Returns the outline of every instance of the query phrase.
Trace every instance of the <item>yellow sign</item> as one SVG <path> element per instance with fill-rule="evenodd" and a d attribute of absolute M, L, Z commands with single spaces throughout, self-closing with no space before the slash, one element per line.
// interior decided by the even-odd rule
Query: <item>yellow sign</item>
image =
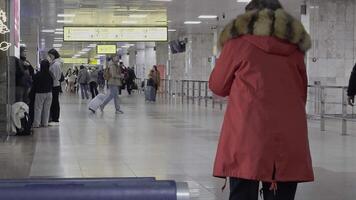
<path fill-rule="evenodd" d="M 168 39 L 168 27 L 64 27 L 64 41 L 77 42 L 138 42 L 147 42 L 152 41 L 150 42 L 167 41 Z"/>
<path fill-rule="evenodd" d="M 96 65 L 100 64 L 100 60 L 96 59 L 90 59 L 90 60 L 89 64 L 92 65 Z"/>
<path fill-rule="evenodd" d="M 86 58 L 62 58 L 63 62 L 66 64 L 88 64 L 88 59 Z"/>
<path fill-rule="evenodd" d="M 116 54 L 117 52 L 117 46 L 115 45 L 97 45 L 97 54 Z"/>

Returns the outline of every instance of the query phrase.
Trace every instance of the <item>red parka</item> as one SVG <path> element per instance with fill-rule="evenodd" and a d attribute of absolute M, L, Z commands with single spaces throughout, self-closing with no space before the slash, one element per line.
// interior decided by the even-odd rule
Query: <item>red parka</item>
<path fill-rule="evenodd" d="M 220 56 L 210 78 L 209 84 L 211 91 L 220 96 L 228 96 L 229 99 L 217 152 L 214 170 L 214 177 L 232 177 L 270 182 L 284 182 L 288 181 L 299 182 L 306 182 L 314 180 L 312 165 L 309 147 L 306 114 L 305 108 L 307 92 L 307 76 L 304 61 L 304 52 L 310 48 L 310 38 L 300 23 L 282 10 L 273 11 L 269 10 L 253 11 L 240 16 L 227 26 L 221 35 L 220 43 L 223 48 Z"/>

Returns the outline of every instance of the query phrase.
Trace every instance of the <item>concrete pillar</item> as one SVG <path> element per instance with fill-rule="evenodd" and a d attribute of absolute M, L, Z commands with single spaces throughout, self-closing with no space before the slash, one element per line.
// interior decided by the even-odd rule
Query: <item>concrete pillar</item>
<path fill-rule="evenodd" d="M 142 42 L 138 43 L 137 42 L 136 49 L 136 63 L 137 77 L 142 78 L 146 78 L 146 60 L 145 53 L 146 49 L 145 48 L 145 44 Z"/>
<path fill-rule="evenodd" d="M 153 66 L 157 64 L 156 62 L 156 58 L 155 43 L 153 42 L 149 42 L 145 43 L 145 75 L 149 74 L 150 70 L 154 67 Z"/>

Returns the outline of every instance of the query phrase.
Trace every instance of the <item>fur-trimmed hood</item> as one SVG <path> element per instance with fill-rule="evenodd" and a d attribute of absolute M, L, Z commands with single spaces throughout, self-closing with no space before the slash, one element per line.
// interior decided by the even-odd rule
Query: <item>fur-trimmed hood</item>
<path fill-rule="evenodd" d="M 244 14 L 239 16 L 225 27 L 220 36 L 219 43 L 219 47 L 222 48 L 226 42 L 232 39 L 237 38 L 243 35 L 269 36 L 273 36 L 279 39 L 287 41 L 298 46 L 301 51 L 306 52 L 311 48 L 311 39 L 309 35 L 306 31 L 302 23 L 294 18 L 282 9 L 278 9 L 275 11 L 268 9 L 262 10 L 256 10 L 247 12 Z"/>

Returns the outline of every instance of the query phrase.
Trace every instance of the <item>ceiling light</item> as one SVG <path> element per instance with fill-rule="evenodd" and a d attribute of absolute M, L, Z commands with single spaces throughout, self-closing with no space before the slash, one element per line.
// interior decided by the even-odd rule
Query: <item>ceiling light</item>
<path fill-rule="evenodd" d="M 74 17 L 77 15 L 73 14 L 58 14 L 57 17 Z"/>
<path fill-rule="evenodd" d="M 204 19 L 215 19 L 219 16 L 213 15 L 201 15 L 197 18 Z"/>
<path fill-rule="evenodd" d="M 173 0 L 151 0 L 149 1 L 158 2 L 171 2 Z"/>
<path fill-rule="evenodd" d="M 91 44 L 87 47 L 93 48 L 97 46 L 97 44 Z"/>
<path fill-rule="evenodd" d="M 55 29 L 55 31 L 62 32 L 63 32 L 63 28 L 59 28 Z"/>
<path fill-rule="evenodd" d="M 53 33 L 56 31 L 52 29 L 44 29 L 40 32 L 45 33 Z"/>
<path fill-rule="evenodd" d="M 168 32 L 176 32 L 176 29 L 168 29 Z"/>
<path fill-rule="evenodd" d="M 124 48 L 130 48 L 130 46 L 128 45 L 125 45 L 120 47 Z"/>
<path fill-rule="evenodd" d="M 185 21 L 184 24 L 200 24 L 203 22 L 199 21 Z"/>
<path fill-rule="evenodd" d="M 73 20 L 57 20 L 57 23 L 73 23 Z"/>
<path fill-rule="evenodd" d="M 91 48 L 86 48 L 82 49 L 82 52 L 86 52 L 91 51 Z"/>
<path fill-rule="evenodd" d="M 130 14 L 129 17 L 132 18 L 145 18 L 148 16 L 145 14 Z"/>
<path fill-rule="evenodd" d="M 171 23 L 172 21 L 173 20 L 168 20 L 167 23 Z"/>
<path fill-rule="evenodd" d="M 135 21 L 126 20 L 121 22 L 123 23 L 121 24 L 136 24 L 139 22 Z"/>
<path fill-rule="evenodd" d="M 252 0 L 237 0 L 238 3 L 248 3 Z"/>
<path fill-rule="evenodd" d="M 56 48 L 62 47 L 62 44 L 53 44 L 53 47 Z"/>
<path fill-rule="evenodd" d="M 55 32 L 56 35 L 63 35 L 65 33 L 63 32 Z"/>

